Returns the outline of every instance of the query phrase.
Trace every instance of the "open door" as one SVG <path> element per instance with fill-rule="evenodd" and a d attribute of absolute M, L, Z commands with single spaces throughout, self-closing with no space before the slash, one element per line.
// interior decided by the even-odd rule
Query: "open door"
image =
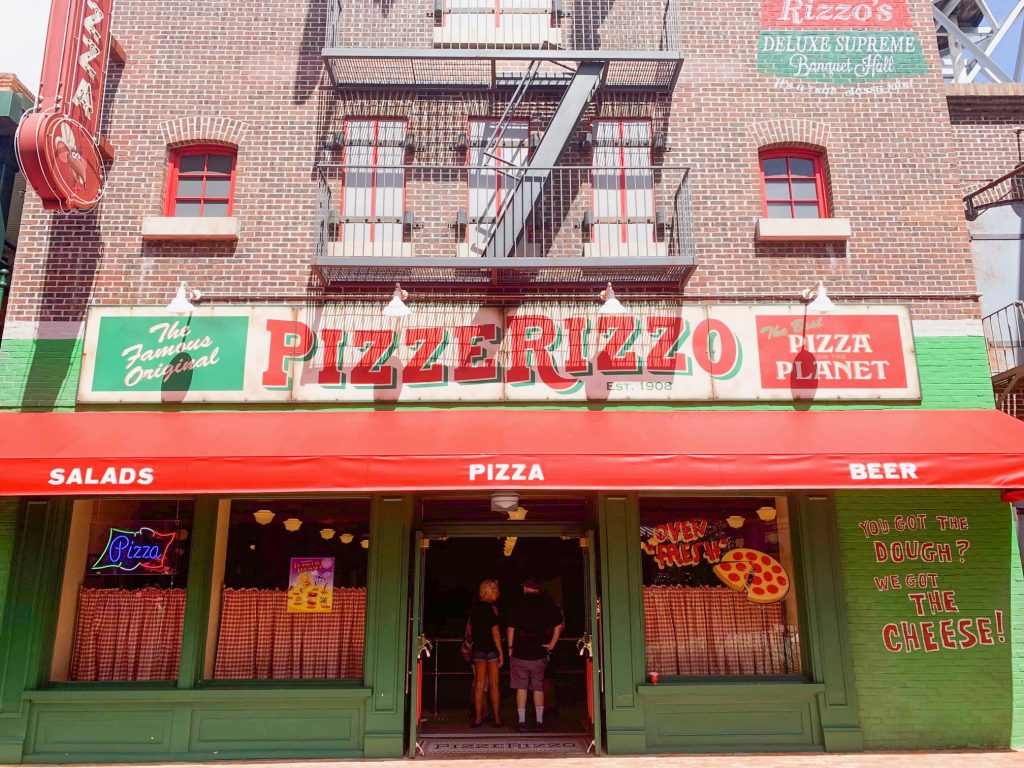
<path fill-rule="evenodd" d="M 423 601 L 424 597 L 423 582 L 425 570 L 425 560 L 430 542 L 418 531 L 415 537 L 415 546 L 412 591 L 410 603 L 409 636 L 410 659 L 407 673 L 409 732 L 408 756 L 413 758 L 423 753 L 419 740 L 419 725 L 422 715 L 423 668 L 424 660 L 430 657 L 432 651 L 431 644 L 422 632 Z"/>
<path fill-rule="evenodd" d="M 597 586 L 596 554 L 594 532 L 589 530 L 585 538 L 581 538 L 580 543 L 584 553 L 584 566 L 588 607 L 585 632 L 578 644 L 581 653 L 586 659 L 587 696 L 588 714 L 593 730 L 592 749 L 596 755 L 602 754 L 602 705 L 603 677 L 601 667 L 601 609 Z"/>

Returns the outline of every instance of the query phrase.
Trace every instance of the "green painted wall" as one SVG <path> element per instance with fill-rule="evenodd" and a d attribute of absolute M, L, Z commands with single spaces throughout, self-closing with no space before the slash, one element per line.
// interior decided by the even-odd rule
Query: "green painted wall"
<path fill-rule="evenodd" d="M 17 517 L 17 501 L 9 499 L 0 499 L 0 625 L 1 627 L 14 552 Z"/>
<path fill-rule="evenodd" d="M 979 336 L 919 337 L 915 340 L 923 396 L 920 403 L 823 403 L 810 405 L 817 410 L 871 408 L 988 408 L 994 405 L 984 338 Z M 31 340 L 5 339 L 0 347 L 0 409 L 74 409 L 81 359 L 81 340 Z M 608 410 L 792 410 L 790 403 L 701 403 L 646 405 L 615 404 L 604 406 Z M 544 404 L 493 404 L 461 407 L 492 408 L 584 408 L 588 405 L 555 402 Z M 400 409 L 429 409 L 438 407 L 427 405 L 398 405 Z M 343 409 L 369 410 L 373 405 L 337 406 Z M 221 409 L 235 407 L 231 403 L 212 406 Z"/>
<path fill-rule="evenodd" d="M 865 746 L 869 748 L 920 748 L 984 746 L 1008 746 L 1020 737 L 1019 723 L 1022 711 L 1019 681 L 1024 650 L 1024 589 L 1011 512 L 995 491 L 901 491 L 838 492 L 835 496 L 849 626 Z M 943 648 L 940 620 L 988 619 L 994 635 L 996 610 L 1003 612 L 1003 634 L 990 646 Z M 931 630 L 940 649 L 890 652 L 883 643 L 883 627 L 892 622 L 935 622 Z M 932 542 L 950 547 L 951 562 L 890 561 L 894 542 Z M 926 604 L 921 617 L 908 595 L 935 592 L 951 591 L 957 612 L 934 612 Z M 939 515 L 965 518 L 968 530 L 940 530 Z M 880 591 L 875 578 L 898 576 L 900 587 Z M 927 589 L 908 587 L 908 577 L 923 573 L 936 575 L 926 578 Z M 924 530 L 896 530 L 901 515 L 905 526 L 923 514 Z M 871 520 L 888 522 L 888 533 L 862 529 L 861 524 Z M 971 642 L 959 633 L 946 639 L 949 645 Z M 970 543 L 961 560 L 957 539 Z M 875 541 L 887 550 L 879 563 Z"/>

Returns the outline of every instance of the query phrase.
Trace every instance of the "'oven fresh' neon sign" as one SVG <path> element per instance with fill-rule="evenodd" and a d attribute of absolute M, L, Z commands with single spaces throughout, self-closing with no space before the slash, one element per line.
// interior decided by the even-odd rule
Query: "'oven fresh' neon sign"
<path fill-rule="evenodd" d="M 115 570 L 128 573 L 136 572 L 140 574 L 169 574 L 174 572 L 166 562 L 170 546 L 176 537 L 176 532 L 160 533 L 149 527 L 142 527 L 134 531 L 113 528 L 109 530 L 107 543 L 101 555 L 91 567 L 93 571 Z"/>

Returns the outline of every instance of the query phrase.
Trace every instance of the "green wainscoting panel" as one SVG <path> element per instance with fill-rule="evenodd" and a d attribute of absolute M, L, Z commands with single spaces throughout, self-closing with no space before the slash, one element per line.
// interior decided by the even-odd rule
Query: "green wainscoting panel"
<path fill-rule="evenodd" d="M 745 683 L 643 685 L 638 689 L 644 704 L 647 752 L 730 752 L 740 750 L 770 751 L 774 750 L 803 751 L 821 750 L 818 696 L 824 686 L 796 683 L 743 684 Z"/>
<path fill-rule="evenodd" d="M 51 757 L 58 760 L 62 757 L 120 755 L 129 754 L 152 758 L 173 752 L 173 711 L 147 708 L 140 706 L 111 705 L 98 702 L 78 706 L 47 708 L 33 708 L 30 719 L 26 747 L 26 756 Z"/>
<path fill-rule="evenodd" d="M 413 500 L 411 496 L 382 495 L 374 497 L 371 515 L 365 669 L 365 684 L 374 691 L 371 700 L 367 703 L 364 754 L 368 757 L 401 757 L 404 753 L 405 730 L 406 680 L 408 661 L 408 616 Z"/>

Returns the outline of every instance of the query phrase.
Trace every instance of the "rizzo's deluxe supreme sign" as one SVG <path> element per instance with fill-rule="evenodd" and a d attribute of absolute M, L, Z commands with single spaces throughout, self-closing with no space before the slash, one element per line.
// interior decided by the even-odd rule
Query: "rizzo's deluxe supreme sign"
<path fill-rule="evenodd" d="M 920 395 L 909 315 L 904 307 L 851 305 L 828 315 L 808 314 L 802 305 L 741 306 L 737 305 L 685 306 L 637 305 L 626 315 L 598 315 L 594 306 L 528 305 L 506 310 L 468 305 L 420 307 L 401 321 L 381 316 L 379 305 L 205 307 L 186 317 L 174 317 L 150 307 L 93 308 L 88 319 L 78 400 L 93 403 L 225 402 L 257 401 L 358 402 L 405 401 L 586 401 L 918 399 Z"/>
<path fill-rule="evenodd" d="M 20 167 L 48 210 L 86 210 L 96 205 L 101 197 L 103 185 L 103 166 L 98 145 L 98 136 L 107 65 L 111 48 L 110 21 L 113 0 L 53 0 L 49 19 L 40 88 L 35 110 L 25 116 L 18 128 L 16 144 Z"/>

